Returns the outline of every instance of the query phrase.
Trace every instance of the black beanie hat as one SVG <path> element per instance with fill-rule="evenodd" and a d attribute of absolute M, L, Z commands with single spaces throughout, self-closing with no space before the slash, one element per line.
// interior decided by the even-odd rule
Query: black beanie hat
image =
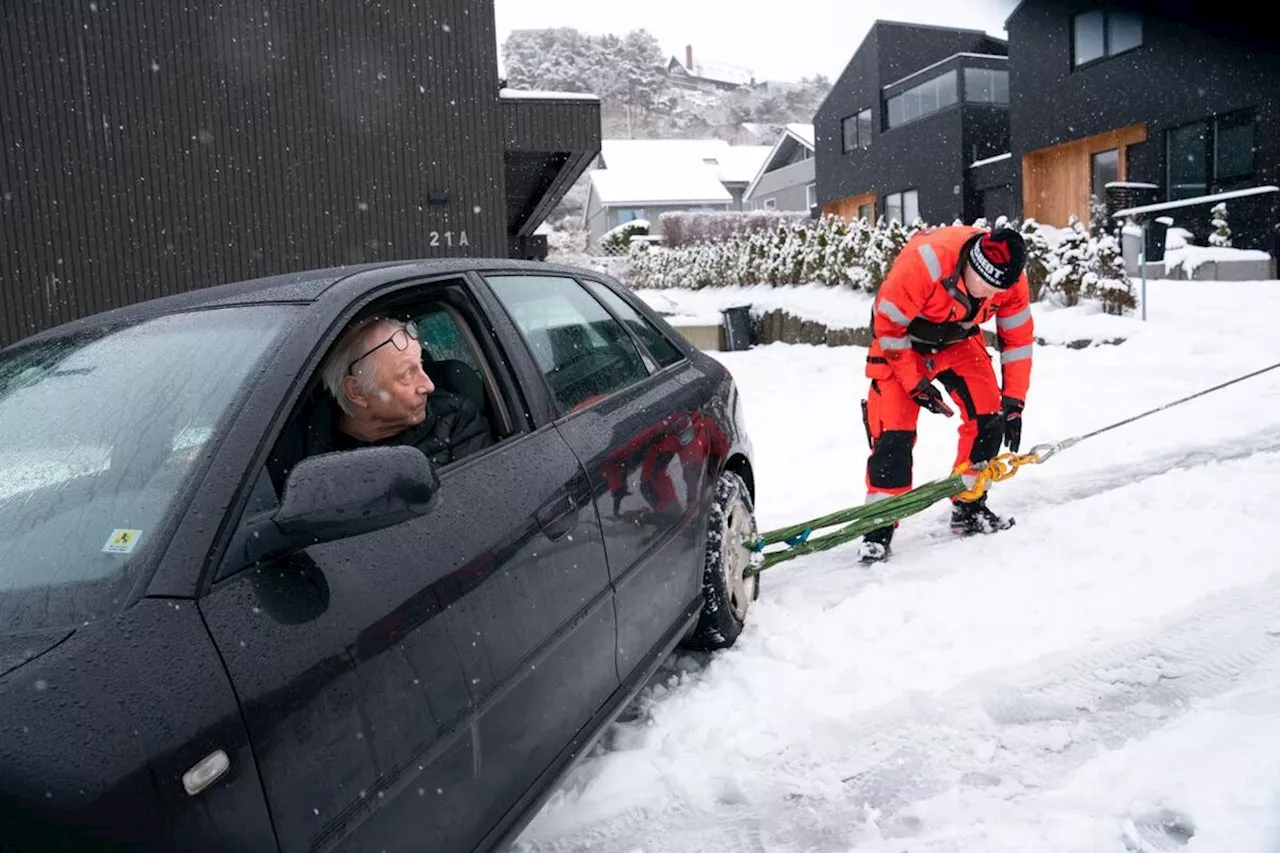
<path fill-rule="evenodd" d="M 1005 227 L 1001 227 L 981 236 L 973 242 L 969 255 L 969 263 L 983 280 L 996 288 L 1007 289 L 1017 281 L 1023 270 L 1026 252 L 1024 239 L 1018 231 Z"/>

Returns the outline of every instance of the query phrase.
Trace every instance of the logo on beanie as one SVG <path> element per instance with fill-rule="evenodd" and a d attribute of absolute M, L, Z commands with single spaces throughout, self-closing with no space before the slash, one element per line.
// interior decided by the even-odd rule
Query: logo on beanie
<path fill-rule="evenodd" d="M 1008 264 L 1011 260 L 1011 256 L 1007 245 L 1002 241 L 997 242 L 988 235 L 983 237 L 980 243 L 983 254 L 995 264 L 1003 265 Z"/>

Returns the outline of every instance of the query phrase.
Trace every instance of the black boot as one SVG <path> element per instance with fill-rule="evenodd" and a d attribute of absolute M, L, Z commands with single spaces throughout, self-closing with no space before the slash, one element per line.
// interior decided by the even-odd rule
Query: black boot
<path fill-rule="evenodd" d="M 864 564 L 885 561 L 890 555 L 890 545 L 895 529 L 893 524 L 867 532 L 859 549 L 860 561 Z"/>
<path fill-rule="evenodd" d="M 986 495 L 975 501 L 955 501 L 951 517 L 951 531 L 958 535 L 987 534 L 1010 528 L 1014 525 L 1014 519 L 1001 517 L 989 509 L 986 504 Z"/>

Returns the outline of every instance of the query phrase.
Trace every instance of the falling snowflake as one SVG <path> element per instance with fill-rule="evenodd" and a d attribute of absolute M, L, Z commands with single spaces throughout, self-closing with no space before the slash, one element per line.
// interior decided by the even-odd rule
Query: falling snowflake
<path fill-rule="evenodd" d="M 157 72 L 160 70 L 160 66 L 158 62 L 153 59 L 150 67 L 153 72 Z"/>

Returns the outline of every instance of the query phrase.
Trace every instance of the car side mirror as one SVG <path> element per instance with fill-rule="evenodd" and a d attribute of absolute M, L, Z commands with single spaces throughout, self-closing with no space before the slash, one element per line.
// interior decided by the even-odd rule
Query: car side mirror
<path fill-rule="evenodd" d="M 304 459 L 289 472 L 279 510 L 253 526 L 252 535 L 245 544 L 248 563 L 287 556 L 314 544 L 333 541 L 387 528 L 427 514 L 439 489 L 439 480 L 425 454 L 411 446 L 365 448 L 324 454 Z"/>

